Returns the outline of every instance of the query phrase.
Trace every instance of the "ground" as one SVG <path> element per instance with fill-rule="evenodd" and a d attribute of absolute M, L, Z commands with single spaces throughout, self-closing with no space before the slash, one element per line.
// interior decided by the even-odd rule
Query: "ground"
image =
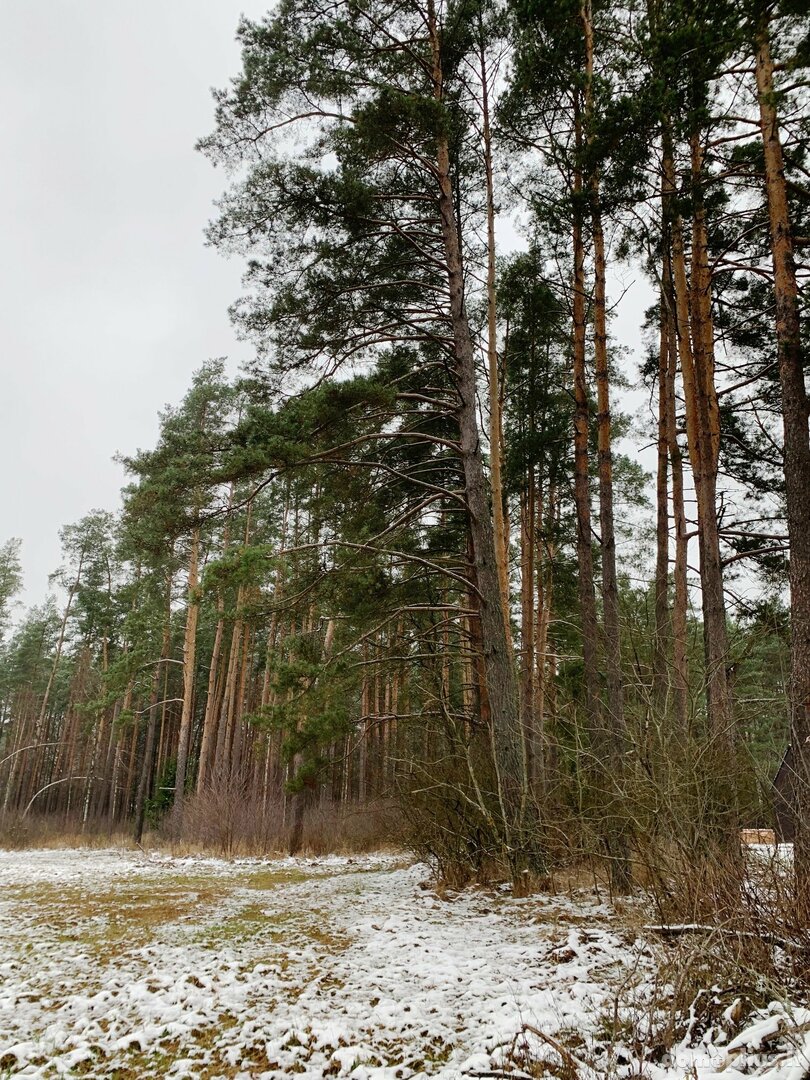
<path fill-rule="evenodd" d="M 613 910 L 593 889 L 581 888 L 573 894 L 513 899 L 505 888 L 436 895 L 424 866 L 409 865 L 397 856 L 229 861 L 108 851 L 62 850 L 0 853 L 0 1077 L 106 1077 L 130 1080 L 151 1077 L 352 1077 L 356 1080 L 551 1075 L 565 1079 L 644 1075 L 653 1080 L 767 1075 L 770 1080 L 799 1080 L 807 1074 L 803 1031 L 810 1014 L 791 1014 L 775 1004 L 724 1046 L 680 1044 L 664 1055 L 651 1035 L 666 1013 L 667 989 L 657 976 L 663 961 L 634 909 Z"/>

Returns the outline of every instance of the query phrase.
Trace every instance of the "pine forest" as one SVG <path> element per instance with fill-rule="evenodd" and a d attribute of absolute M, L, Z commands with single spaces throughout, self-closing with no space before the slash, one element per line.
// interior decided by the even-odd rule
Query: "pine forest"
<path fill-rule="evenodd" d="M 125 451 L 122 502 L 65 525 L 47 601 L 20 608 L 20 540 L 0 547 L 0 828 L 5 839 L 60 835 L 154 837 L 223 854 L 374 849 L 391 842 L 417 853 L 451 887 L 499 879 L 524 895 L 565 867 L 589 865 L 616 897 L 644 883 L 664 909 L 697 921 L 722 917 L 740 891 L 740 830 L 771 830 L 795 847 L 786 887 L 797 926 L 810 918 L 810 444 L 808 437 L 810 186 L 810 20 L 805 0 L 280 0 L 265 17 L 238 25 L 242 67 L 214 97 L 210 129 L 197 148 L 219 172 L 221 195 L 207 227 L 206 241 L 245 269 L 230 315 L 253 358 L 235 375 L 224 359 L 202 357 L 184 398 L 163 408 L 155 446 Z M 627 350 L 613 331 L 627 275 L 646 280 L 654 297 Z"/>

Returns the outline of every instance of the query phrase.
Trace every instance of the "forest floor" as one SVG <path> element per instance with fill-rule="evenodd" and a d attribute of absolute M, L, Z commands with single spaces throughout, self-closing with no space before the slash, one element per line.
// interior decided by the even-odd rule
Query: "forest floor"
<path fill-rule="evenodd" d="M 800 1080 L 810 1067 L 810 1012 L 773 1005 L 750 1018 L 737 1034 L 718 1025 L 701 1039 L 694 1032 L 666 1050 L 659 1034 L 670 1021 L 663 946 L 645 939 L 642 912 L 632 906 L 616 911 L 584 887 L 573 894 L 513 899 L 505 888 L 436 895 L 424 869 L 392 856 L 227 861 L 99 850 L 0 851 L 0 1077 L 210 1078 L 346 1077 L 362 1080 L 550 1075 L 568 1080 L 631 1076 L 660 1080 L 767 1075 L 770 1080 Z"/>

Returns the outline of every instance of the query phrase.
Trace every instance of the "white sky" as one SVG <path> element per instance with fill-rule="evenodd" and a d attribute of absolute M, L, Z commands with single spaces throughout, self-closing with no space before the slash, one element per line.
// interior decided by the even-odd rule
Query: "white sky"
<path fill-rule="evenodd" d="M 115 508 L 124 475 L 111 456 L 154 444 L 159 408 L 182 397 L 194 369 L 210 356 L 229 355 L 235 368 L 246 355 L 246 346 L 236 343 L 226 306 L 239 294 L 240 267 L 204 246 L 203 230 L 225 179 L 192 147 L 213 125 L 210 86 L 223 86 L 240 65 L 234 33 L 241 10 L 257 16 L 265 5 L 247 0 L 4 0 L 0 6 L 0 136 L 3 164 L 0 174 L 0 539 L 22 537 L 27 602 L 42 600 L 59 558 L 58 529 L 96 507 Z"/>
<path fill-rule="evenodd" d="M 236 342 L 226 308 L 239 295 L 241 266 L 204 247 L 203 230 L 226 179 L 192 148 L 213 126 L 210 86 L 222 87 L 240 68 L 234 33 L 241 10 L 258 17 L 268 5 L 258 0 L 3 0 L 0 7 L 0 138 L 4 165 L 0 173 L 0 543 L 10 536 L 22 537 L 26 603 L 39 602 L 47 592 L 47 576 L 59 563 L 58 529 L 96 507 L 115 509 L 124 475 L 111 455 L 154 444 L 159 409 L 183 396 L 194 370 L 209 356 L 228 355 L 233 371 L 248 355 L 248 346 Z M 627 295 L 612 331 L 624 344 L 638 345 L 641 313 L 650 296 L 641 281 Z"/>

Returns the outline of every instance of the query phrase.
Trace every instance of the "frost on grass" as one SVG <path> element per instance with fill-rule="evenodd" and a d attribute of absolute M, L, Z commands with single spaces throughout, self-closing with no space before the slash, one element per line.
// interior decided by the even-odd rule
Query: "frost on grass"
<path fill-rule="evenodd" d="M 774 1008 L 722 1047 L 683 1044 L 655 1061 L 644 1061 L 643 1034 L 660 1022 L 655 954 L 621 919 L 593 897 L 512 899 L 507 895 L 470 891 L 441 900 L 422 886 L 427 872 L 378 857 L 262 861 L 147 858 L 113 852 L 39 851 L 0 854 L 0 1077 L 98 1076 L 130 1080 L 143 1077 L 354 1077 L 358 1080 L 473 1076 L 496 1072 L 522 1076 L 596 1077 L 647 1074 L 652 1080 L 688 1076 L 730 1080 L 776 1064 L 771 1080 L 798 1080 L 805 1018 Z"/>

